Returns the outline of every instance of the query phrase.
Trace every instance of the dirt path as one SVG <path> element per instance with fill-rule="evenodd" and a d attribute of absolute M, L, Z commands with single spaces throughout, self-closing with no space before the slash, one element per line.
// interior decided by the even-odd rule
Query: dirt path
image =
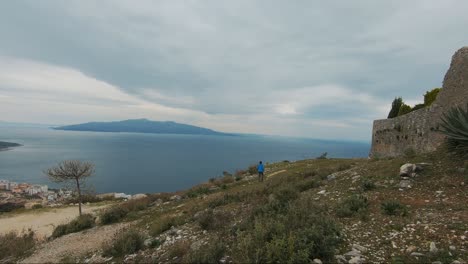
<path fill-rule="evenodd" d="M 271 177 L 276 175 L 287 171 L 288 170 L 281 170 L 276 172 L 275 172 L 268 175 L 267 174 L 267 178 Z"/>
<path fill-rule="evenodd" d="M 38 238 L 43 238 L 51 235 L 55 226 L 66 223 L 78 216 L 78 208 L 75 206 L 71 207 L 60 208 L 27 212 L 15 215 L 0 217 L 0 234 L 6 233 L 13 231 L 21 232 L 30 229 L 34 231 Z M 109 205 L 89 206 L 83 205 L 83 213 L 92 213 L 108 206 Z"/>
<path fill-rule="evenodd" d="M 20 263 L 59 263 L 66 257 L 68 258 L 79 257 L 102 248 L 102 246 L 112 240 L 117 232 L 130 225 L 130 223 L 122 223 L 106 226 L 96 227 L 82 232 L 70 234 L 43 244 L 37 248 L 31 256 L 21 261 Z"/>

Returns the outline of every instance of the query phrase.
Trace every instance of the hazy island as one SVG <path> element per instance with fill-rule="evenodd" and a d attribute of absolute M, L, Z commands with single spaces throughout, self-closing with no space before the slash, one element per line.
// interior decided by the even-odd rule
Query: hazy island
<path fill-rule="evenodd" d="M 20 144 L 8 142 L 4 142 L 0 141 L 0 150 L 5 150 L 9 148 L 16 147 L 22 146 Z"/>
<path fill-rule="evenodd" d="M 226 133 L 218 132 L 210 129 L 168 121 L 153 121 L 146 119 L 133 119 L 129 120 L 110 122 L 94 122 L 72 125 L 58 127 L 52 128 L 56 130 L 79 131 L 106 132 L 126 132 L 143 133 L 166 134 L 180 134 L 203 135 L 232 135 Z"/>

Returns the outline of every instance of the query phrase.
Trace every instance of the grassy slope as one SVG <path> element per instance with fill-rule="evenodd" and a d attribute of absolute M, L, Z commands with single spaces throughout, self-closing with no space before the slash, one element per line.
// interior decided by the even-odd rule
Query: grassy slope
<path fill-rule="evenodd" d="M 353 243 L 368 248 L 362 255 L 368 261 L 423 262 L 439 260 L 450 263 L 456 259 L 468 260 L 468 247 L 466 239 L 468 227 L 468 194 L 466 185 L 468 172 L 463 172 L 458 169 L 467 166 L 466 162 L 452 157 L 442 152 L 423 156 L 380 160 L 348 159 L 305 160 L 291 163 L 285 162 L 267 165 L 267 175 L 273 175 L 263 183 L 257 182 L 255 176 L 244 175 L 242 180 L 233 182 L 228 176 L 223 184 L 222 179 L 195 187 L 185 192 L 178 193 L 183 199 L 170 200 L 171 194 L 151 195 L 146 209 L 129 213 L 123 221 L 134 221 L 134 229 L 154 241 L 153 246 L 140 251 L 129 260 L 134 261 L 178 262 L 199 259 L 207 260 L 221 256 L 229 256 L 228 260 L 246 259 L 241 254 L 250 254 L 241 250 L 244 242 L 253 236 L 244 236 L 248 232 L 259 235 L 251 230 L 265 228 L 259 220 L 260 211 L 270 210 L 268 217 L 274 219 L 286 219 L 270 214 L 277 212 L 288 217 L 296 206 L 295 201 L 307 199 L 316 204 L 310 207 L 308 218 L 319 216 L 336 222 L 341 230 L 342 242 L 337 245 L 333 255 L 344 254 L 351 250 Z M 344 200 L 355 194 L 361 194 L 368 198 L 369 206 L 367 210 L 350 217 L 341 218 L 336 216 L 336 209 Z M 408 162 L 426 162 L 432 164 L 415 178 L 410 189 L 400 190 L 397 186 L 400 180 L 398 175 L 400 166 Z M 388 216 L 382 212 L 381 203 L 388 201 L 397 201 L 407 207 L 408 216 Z M 291 199 L 282 205 L 287 209 L 270 209 L 269 204 L 282 198 Z M 377 188 L 369 191 L 363 191 L 363 182 L 373 182 Z M 428 252 L 430 242 L 435 242 L 440 252 L 432 254 Z M 426 256 L 417 258 L 410 256 L 410 252 L 420 252 Z M 262 238 L 266 245 L 274 239 L 273 235 Z M 335 172 L 336 179 L 328 181 L 327 176 Z M 449 246 L 455 246 L 455 250 L 449 251 Z M 293 194 L 284 189 L 295 190 Z M 213 245 L 222 245 L 222 250 Z M 326 194 L 318 194 L 324 190 Z M 293 220 L 290 225 L 296 225 Z"/>

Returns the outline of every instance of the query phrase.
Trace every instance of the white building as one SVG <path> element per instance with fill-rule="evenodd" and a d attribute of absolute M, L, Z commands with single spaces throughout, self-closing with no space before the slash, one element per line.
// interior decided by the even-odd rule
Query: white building
<path fill-rule="evenodd" d="M 7 180 L 0 180 L 0 190 L 10 190 L 10 182 Z"/>
<path fill-rule="evenodd" d="M 27 189 L 27 193 L 30 195 L 42 194 L 46 194 L 48 191 L 48 186 L 46 185 L 33 185 Z"/>

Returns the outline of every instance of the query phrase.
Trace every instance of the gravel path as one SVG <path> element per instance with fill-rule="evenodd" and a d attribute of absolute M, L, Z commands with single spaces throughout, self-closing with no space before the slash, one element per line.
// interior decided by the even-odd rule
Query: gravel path
<path fill-rule="evenodd" d="M 40 245 L 31 256 L 21 261 L 20 263 L 60 263 L 61 260 L 66 257 L 79 257 L 98 250 L 102 248 L 102 245 L 111 241 L 117 232 L 130 225 L 130 223 L 121 223 L 112 225 L 96 227 L 82 232 L 70 234 Z"/>
<path fill-rule="evenodd" d="M 57 208 L 40 211 L 31 210 L 31 212 L 23 213 L 15 215 L 10 215 L 0 218 L 0 234 L 12 231 L 21 232 L 29 229 L 33 230 L 38 238 L 44 238 L 51 235 L 55 226 L 69 222 L 78 216 L 78 210 L 77 206 L 71 206 L 73 207 Z M 93 213 L 110 205 L 93 206 L 83 205 L 83 213 Z"/>

